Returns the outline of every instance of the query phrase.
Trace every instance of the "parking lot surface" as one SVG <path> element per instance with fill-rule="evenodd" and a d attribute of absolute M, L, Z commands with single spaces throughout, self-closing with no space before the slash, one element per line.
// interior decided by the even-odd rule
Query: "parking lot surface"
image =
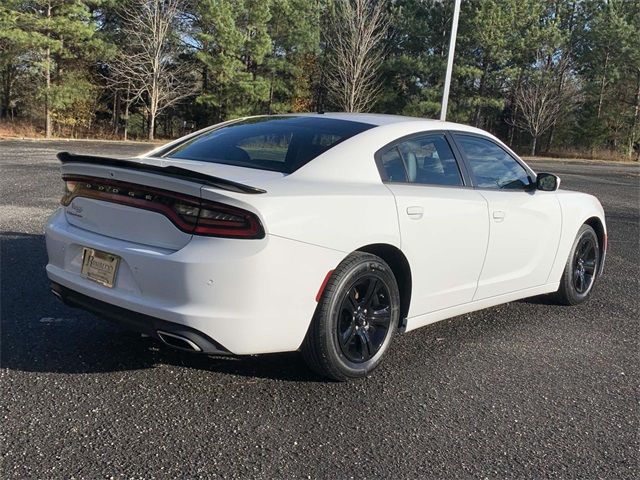
<path fill-rule="evenodd" d="M 350 383 L 328 383 L 308 372 L 297 353 L 231 359 L 210 358 L 171 350 L 84 312 L 63 306 L 50 294 L 44 268 L 46 261 L 43 233 L 45 218 L 57 207 L 62 189 L 55 153 L 62 150 L 107 155 L 131 155 L 148 149 L 149 145 L 90 142 L 41 142 L 0 140 L 1 324 L 0 449 L 3 479 L 18 478 L 416 478 L 637 478 L 640 466 L 638 365 L 639 357 L 639 165 L 553 161 L 531 163 L 535 169 L 560 174 L 563 187 L 597 194 L 606 212 L 609 230 L 609 251 L 604 273 L 589 303 L 570 308 L 551 304 L 545 297 L 520 301 L 444 321 L 397 337 L 386 361 L 368 378 Z"/>

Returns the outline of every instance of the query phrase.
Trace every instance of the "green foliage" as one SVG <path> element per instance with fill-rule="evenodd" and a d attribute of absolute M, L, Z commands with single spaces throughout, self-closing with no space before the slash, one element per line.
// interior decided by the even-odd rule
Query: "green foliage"
<path fill-rule="evenodd" d="M 581 109 L 577 127 L 575 141 L 593 148 L 605 146 L 625 151 L 630 155 L 634 145 L 638 140 L 638 98 L 640 91 L 640 3 L 616 0 L 604 3 L 591 0 L 586 4 L 583 12 L 582 27 L 577 36 L 577 64 L 580 73 L 585 82 L 584 91 L 584 103 Z"/>
<path fill-rule="evenodd" d="M 51 88 L 50 97 L 52 116 L 58 125 L 68 131 L 73 137 L 77 130 L 89 128 L 93 119 L 99 88 L 95 85 L 80 72 L 73 71 L 68 73 L 64 73 L 57 83 Z"/>
<path fill-rule="evenodd" d="M 385 87 L 376 108 L 383 112 L 423 116 L 436 116 L 440 109 L 440 99 L 446 64 L 446 51 L 448 47 L 448 39 L 445 34 L 450 28 L 452 10 L 447 2 L 412 0 L 399 0 L 392 8 L 392 26 L 387 48 L 388 56 L 383 68 L 382 77 Z"/>
<path fill-rule="evenodd" d="M 202 94 L 198 97 L 198 102 L 210 108 L 215 114 L 214 119 L 219 120 L 225 119 L 229 116 L 240 116 L 249 114 L 268 98 L 269 86 L 262 69 L 265 58 L 271 48 L 267 25 L 271 17 L 271 1 L 245 0 L 241 1 L 225 0 L 208 0 L 198 3 L 197 33 L 194 37 L 201 43 L 196 57 L 202 64 L 204 81 Z"/>
<path fill-rule="evenodd" d="M 198 3 L 195 38 L 199 43 L 196 57 L 203 66 L 203 90 L 197 101 L 207 109 L 209 120 L 219 120 L 258 112 L 263 113 L 288 111 L 298 98 L 311 95 L 309 83 L 305 76 L 305 70 L 309 62 L 309 55 L 317 54 L 319 38 L 316 3 L 303 0 L 209 0 Z"/>
<path fill-rule="evenodd" d="M 16 90 L 15 76 L 19 74 L 34 85 L 35 97 L 46 105 L 47 113 L 61 127 L 88 126 L 93 116 L 88 109 L 87 96 L 95 97 L 95 86 L 90 80 L 92 66 L 98 59 L 108 56 L 109 48 L 101 39 L 92 14 L 92 8 L 97 8 L 99 1 L 87 2 L 76 0 L 39 0 L 25 1 L 7 0 L 0 8 L 0 43 L 3 47 L 0 57 L 0 66 L 3 70 L 3 93 L 4 115 L 19 94 Z M 86 105 L 85 112 L 81 113 L 80 105 Z M 73 115 L 68 114 L 73 108 L 78 108 Z M 15 105 L 26 110 L 26 105 Z"/>
<path fill-rule="evenodd" d="M 448 116 L 452 120 L 487 128 L 520 149 L 528 147 L 532 136 L 518 127 L 522 115 L 515 101 L 518 89 L 541 69 L 556 70 L 551 88 L 575 92 L 554 124 L 537 142 L 540 149 L 570 148 L 611 149 L 632 157 L 640 148 L 640 1 L 618 0 L 464 0 L 462 4 Z M 312 110 L 327 94 L 323 70 L 330 55 L 324 40 L 337 0 L 185 0 L 181 41 L 184 45 L 180 59 L 198 80 L 197 101 L 178 104 L 162 112 L 157 124 L 166 136 L 183 133 L 180 124 L 202 126 L 238 116 Z M 74 134 L 82 131 L 111 129 L 119 135 L 127 107 L 133 132 L 142 135 L 147 128 L 143 98 L 126 103 L 122 89 L 118 91 L 104 80 L 104 65 L 128 47 L 116 9 L 128 8 L 122 0 L 3 0 L 0 4 L 0 116 L 26 118 L 43 125 L 45 105 L 59 133 Z M 391 23 L 384 47 L 386 57 L 380 71 L 381 92 L 373 111 L 437 118 L 439 114 L 454 2 L 437 0 L 386 0 Z"/>

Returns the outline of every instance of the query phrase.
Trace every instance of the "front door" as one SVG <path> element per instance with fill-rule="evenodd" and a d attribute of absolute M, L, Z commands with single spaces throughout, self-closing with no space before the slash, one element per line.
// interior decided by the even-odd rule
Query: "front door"
<path fill-rule="evenodd" d="M 561 225 L 561 215 L 559 203 L 555 192 L 544 192 L 532 188 L 532 174 L 502 147 L 489 139 L 473 135 L 455 134 L 456 143 L 464 155 L 473 175 L 477 190 L 488 201 L 490 230 L 490 241 L 474 301 L 546 284 L 555 257 L 560 237 Z"/>

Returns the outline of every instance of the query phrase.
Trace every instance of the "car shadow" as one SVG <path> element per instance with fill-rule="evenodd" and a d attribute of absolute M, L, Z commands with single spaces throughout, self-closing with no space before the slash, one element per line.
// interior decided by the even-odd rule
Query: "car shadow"
<path fill-rule="evenodd" d="M 80 374 L 147 369 L 162 365 L 171 365 L 232 375 L 302 382 L 326 381 L 307 369 L 297 352 L 243 357 L 213 357 L 174 350 L 138 333 L 128 331 L 106 320 L 100 319 L 86 312 L 66 306 L 50 293 L 45 267 L 47 261 L 44 236 L 12 232 L 1 232 L 0 248 L 0 366 L 5 369 L 32 372 Z"/>
<path fill-rule="evenodd" d="M 543 305 L 556 306 L 560 305 L 554 298 L 551 294 L 546 294 L 540 295 L 534 297 L 530 297 L 518 300 L 517 301 L 518 303 L 522 303 L 534 305 Z"/>

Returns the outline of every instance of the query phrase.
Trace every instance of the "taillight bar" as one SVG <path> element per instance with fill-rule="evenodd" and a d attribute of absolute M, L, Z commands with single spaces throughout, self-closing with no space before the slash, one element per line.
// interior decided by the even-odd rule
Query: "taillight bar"
<path fill-rule="evenodd" d="M 156 188 L 113 180 L 86 176 L 65 176 L 65 192 L 61 200 L 62 206 L 68 206 L 76 197 L 85 197 L 151 211 L 164 215 L 180 230 L 190 234 L 231 238 L 255 239 L 264 238 L 265 233 L 259 218 L 251 212 L 234 206 Z"/>

